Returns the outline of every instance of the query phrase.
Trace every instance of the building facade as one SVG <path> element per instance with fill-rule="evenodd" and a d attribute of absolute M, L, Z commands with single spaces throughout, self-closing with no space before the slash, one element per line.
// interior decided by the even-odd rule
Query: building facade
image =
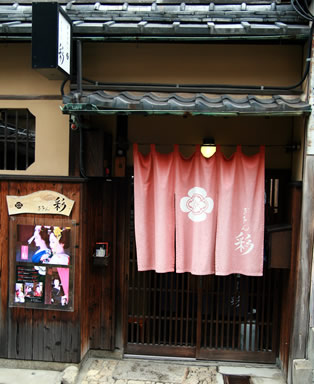
<path fill-rule="evenodd" d="M 281 367 L 289 383 L 298 382 L 298 364 L 304 363 L 310 371 L 312 314 L 311 295 L 311 276 L 313 245 L 313 150 L 311 104 L 311 52 L 312 42 L 311 17 L 307 7 L 288 3 L 221 2 L 209 3 L 148 2 L 143 3 L 69 2 L 32 4 L 23 1 L 0 6 L 0 121 L 1 237 L 0 270 L 0 358 L 79 363 L 90 350 L 118 350 L 123 354 L 161 355 L 214 360 L 274 363 Z M 143 153 L 149 153 L 149 144 L 155 144 L 159 152 L 169 153 L 177 143 L 183 156 L 190 157 L 205 138 L 214 139 L 228 158 L 239 144 L 246 155 L 255 154 L 261 145 L 265 146 L 265 240 L 264 271 L 262 278 L 235 274 L 224 276 L 145 272 L 137 272 L 134 221 L 133 166 L 132 144 L 137 143 Z M 55 65 L 45 61 L 50 51 L 51 29 L 46 28 L 45 9 L 52 5 L 71 25 L 71 75 L 66 74 L 62 66 L 67 52 L 54 44 Z M 71 233 L 64 252 L 69 258 L 53 262 L 35 260 L 37 227 L 60 240 L 65 233 Z M 33 26 L 38 19 L 47 51 L 42 59 L 35 43 L 39 31 Z M 36 291 L 38 286 L 39 296 L 27 295 L 27 290 Z M 34 7 L 40 8 L 34 20 Z M 61 283 L 61 291 L 55 284 L 55 279 Z M 71 200 L 73 208 L 65 214 Z"/>

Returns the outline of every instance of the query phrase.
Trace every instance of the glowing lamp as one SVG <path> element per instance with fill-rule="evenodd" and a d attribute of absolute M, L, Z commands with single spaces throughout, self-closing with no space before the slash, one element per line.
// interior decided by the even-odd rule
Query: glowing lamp
<path fill-rule="evenodd" d="M 216 151 L 216 147 L 214 139 L 210 138 L 206 138 L 203 140 L 203 144 L 201 147 L 201 151 L 202 155 L 206 158 L 210 158 Z"/>

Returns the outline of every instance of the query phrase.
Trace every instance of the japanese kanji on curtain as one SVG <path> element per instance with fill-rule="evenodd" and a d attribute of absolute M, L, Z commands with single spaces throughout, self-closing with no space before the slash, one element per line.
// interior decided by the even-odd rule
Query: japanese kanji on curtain
<path fill-rule="evenodd" d="M 203 158 L 197 145 L 191 158 L 185 158 L 180 154 L 178 146 L 174 146 L 174 151 L 168 154 L 160 154 L 152 144 L 149 155 L 140 154 L 136 143 L 133 148 L 134 156 L 134 184 L 135 230 L 138 264 L 139 271 L 154 270 L 158 272 L 190 272 L 196 275 L 205 275 L 210 274 L 225 275 L 236 273 L 254 276 L 262 276 L 263 268 L 264 211 L 264 148 L 261 148 L 259 153 L 253 156 L 244 155 L 239 146 L 231 158 L 227 159 L 218 146 L 216 153 L 209 159 Z"/>

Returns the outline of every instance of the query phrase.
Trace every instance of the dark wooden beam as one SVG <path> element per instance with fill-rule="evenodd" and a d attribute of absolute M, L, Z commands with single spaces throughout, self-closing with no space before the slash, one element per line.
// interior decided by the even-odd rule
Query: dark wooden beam
<path fill-rule="evenodd" d="M 310 301 L 309 303 L 311 284 L 311 274 L 313 251 L 314 214 L 314 156 L 310 154 L 305 156 L 304 166 L 303 181 L 302 208 L 301 227 L 300 256 L 298 265 L 296 265 L 297 279 L 295 290 L 295 297 L 290 300 L 295 299 L 295 307 L 294 311 L 289 364 L 288 383 L 291 383 L 292 375 L 293 360 L 306 358 L 306 354 L 309 328 L 309 313 Z"/>
<path fill-rule="evenodd" d="M 180 4 L 183 2 L 179 0 L 156 0 L 157 4 Z M 95 0 L 76 0 L 75 4 L 94 4 L 98 2 Z M 150 4 L 156 1 L 154 0 L 133 0 L 132 3 L 135 4 Z M 101 4 L 109 4 L 118 3 L 122 4 L 126 2 L 123 0 L 112 0 L 108 1 L 101 1 Z M 189 4 L 202 4 L 205 2 L 202 0 L 191 0 L 186 2 Z M 31 4 L 31 0 L 21 0 L 17 3 L 22 4 Z M 64 5 L 71 2 L 70 0 L 66 1 L 62 0 L 54 0 L 57 2 Z M 256 0 L 246 0 L 245 3 L 250 4 L 256 4 L 257 2 Z M 242 2 L 235 0 L 229 0 L 228 3 L 233 4 L 238 4 Z M 265 0 L 260 0 L 262 1 L 258 1 L 259 4 L 270 4 L 270 2 Z M 225 0 L 215 0 L 215 3 L 220 4 L 225 3 Z M 12 4 L 16 3 L 16 1 L 9 0 L 5 2 L 8 4 Z M 289 3 L 289 0 L 284 0 L 280 3 Z M 40 0 L 43 2 L 48 2 L 52 0 Z"/>
<path fill-rule="evenodd" d="M 62 101 L 62 96 L 61 94 L 59 95 L 0 95 L 0 100 L 58 100 Z"/>

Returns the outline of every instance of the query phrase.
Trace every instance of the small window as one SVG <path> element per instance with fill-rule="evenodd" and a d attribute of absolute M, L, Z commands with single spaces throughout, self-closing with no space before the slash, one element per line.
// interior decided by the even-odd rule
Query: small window
<path fill-rule="evenodd" d="M 26 109 L 0 109 L 0 170 L 25 170 L 34 162 L 35 152 L 35 117 Z"/>

